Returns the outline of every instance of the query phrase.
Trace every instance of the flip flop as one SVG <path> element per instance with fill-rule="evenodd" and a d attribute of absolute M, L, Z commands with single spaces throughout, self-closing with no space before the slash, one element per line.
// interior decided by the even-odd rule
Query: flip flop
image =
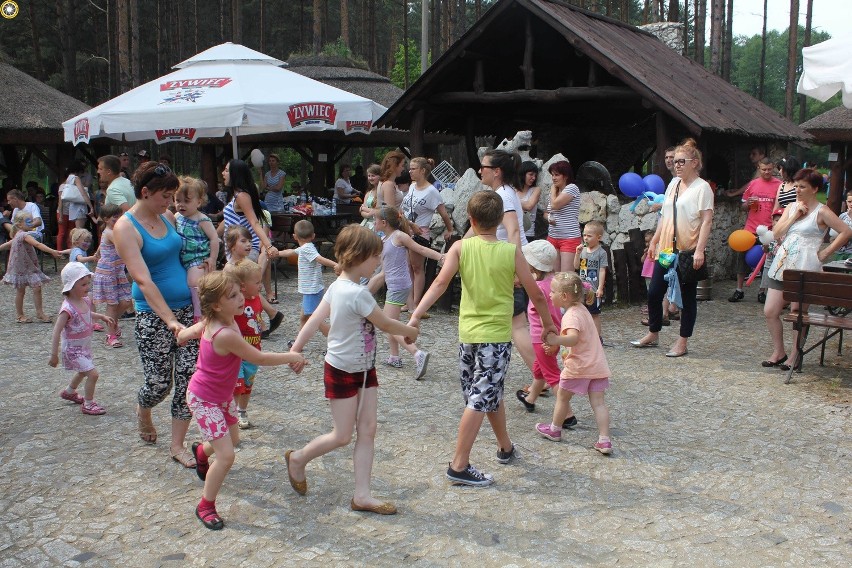
<path fill-rule="evenodd" d="M 39 317 L 37 317 L 37 320 L 41 323 L 53 323 L 51 318 L 47 316 L 43 317 L 45 318 Z"/>
<path fill-rule="evenodd" d="M 267 298 L 267 301 L 271 304 L 278 304 L 279 302 L 276 295 L 271 298 Z"/>
<path fill-rule="evenodd" d="M 33 323 L 33 319 L 26 317 L 18 317 L 15 321 L 19 324 L 28 324 Z"/>
<path fill-rule="evenodd" d="M 197 462 L 195 457 L 188 448 L 184 448 L 179 454 L 171 453 L 171 457 L 175 462 L 179 463 L 185 467 L 185 468 L 194 469 L 197 467 Z"/>

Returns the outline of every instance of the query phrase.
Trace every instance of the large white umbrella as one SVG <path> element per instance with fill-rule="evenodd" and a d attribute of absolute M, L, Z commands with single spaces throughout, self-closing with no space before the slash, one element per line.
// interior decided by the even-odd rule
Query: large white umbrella
<path fill-rule="evenodd" d="M 803 71 L 798 83 L 797 92 L 824 102 L 842 90 L 842 102 L 845 107 L 852 108 L 852 36 L 828 39 L 830 40 L 811 46 L 803 48 Z"/>
<path fill-rule="evenodd" d="M 98 137 L 108 137 L 126 141 L 155 140 L 158 144 L 175 141 L 192 142 L 201 137 L 222 137 L 230 131 L 236 156 L 236 135 L 302 131 L 341 130 L 346 133 L 371 131 L 374 121 L 387 110 L 373 101 L 286 70 L 282 61 L 237 44 L 227 43 L 209 49 L 173 67 L 176 71 L 129 91 L 63 123 L 65 140 L 77 144 Z"/>

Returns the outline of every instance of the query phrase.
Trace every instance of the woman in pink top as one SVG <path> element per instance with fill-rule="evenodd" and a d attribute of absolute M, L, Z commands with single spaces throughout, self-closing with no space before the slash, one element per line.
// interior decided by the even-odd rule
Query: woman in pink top
<path fill-rule="evenodd" d="M 611 454 L 612 446 L 609 436 L 609 412 L 604 399 L 604 393 L 609 385 L 610 370 L 593 320 L 584 304 L 584 284 L 577 273 L 556 273 L 551 285 L 551 298 L 554 306 L 565 309 L 559 337 L 552 333 L 545 338 L 547 345 L 571 348 L 563 355 L 563 367 L 551 424 L 540 423 L 535 427 L 542 436 L 554 441 L 560 441 L 562 425 L 570 410 L 570 401 L 574 394 L 588 394 L 599 431 L 598 439 L 593 448 L 605 455 Z"/>
<path fill-rule="evenodd" d="M 192 339 L 201 339 L 196 370 L 191 379 L 187 391 L 187 403 L 199 426 L 204 443 L 193 442 L 192 450 L 197 462 L 196 473 L 205 482 L 202 497 L 195 514 L 208 529 L 219 530 L 225 525 L 216 511 L 215 500 L 224 480 L 234 461 L 234 448 L 239 442 L 239 428 L 229 428 L 238 422 L 238 415 L 233 395 L 242 361 L 267 366 L 290 364 L 300 372 L 305 360 L 300 354 L 261 352 L 245 341 L 234 318 L 243 313 L 245 303 L 237 277 L 229 272 L 214 272 L 204 276 L 199 283 L 199 295 L 202 305 L 202 320 L 191 327 L 179 331 L 178 342 L 182 344 Z M 208 458 L 215 453 L 217 458 L 211 465 Z"/>

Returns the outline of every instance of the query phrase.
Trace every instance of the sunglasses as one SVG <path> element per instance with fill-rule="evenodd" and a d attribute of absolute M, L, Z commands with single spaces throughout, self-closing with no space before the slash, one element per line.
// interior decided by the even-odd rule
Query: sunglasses
<path fill-rule="evenodd" d="M 147 175 L 143 182 L 141 183 L 140 187 L 144 187 L 148 185 L 155 177 L 163 177 L 172 173 L 172 170 L 167 166 L 163 164 L 158 164 L 151 173 Z"/>

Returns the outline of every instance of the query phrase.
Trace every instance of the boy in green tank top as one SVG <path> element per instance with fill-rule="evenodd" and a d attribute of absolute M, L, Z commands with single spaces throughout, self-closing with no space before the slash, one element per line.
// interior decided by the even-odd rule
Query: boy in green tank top
<path fill-rule="evenodd" d="M 468 213 L 475 236 L 455 243 L 447 253 L 442 269 L 412 314 L 409 324 L 418 328 L 422 316 L 445 291 L 457 272 L 461 274 L 462 290 L 459 318 L 459 335 L 460 379 L 466 406 L 460 422 L 455 452 L 447 471 L 447 477 L 454 484 L 485 486 L 493 483 L 493 476 L 481 472 L 470 464 L 469 457 L 484 417 L 488 418 L 498 442 L 497 461 L 506 464 L 519 456 L 508 434 L 503 397 L 505 376 L 508 370 L 512 347 L 513 282 L 517 276 L 539 313 L 548 313 L 546 299 L 533 278 L 520 250 L 513 244 L 496 240 L 496 230 L 504 215 L 503 202 L 499 195 L 491 191 L 481 191 L 473 195 L 468 204 Z M 551 323 L 543 329 L 542 338 L 559 330 Z"/>

